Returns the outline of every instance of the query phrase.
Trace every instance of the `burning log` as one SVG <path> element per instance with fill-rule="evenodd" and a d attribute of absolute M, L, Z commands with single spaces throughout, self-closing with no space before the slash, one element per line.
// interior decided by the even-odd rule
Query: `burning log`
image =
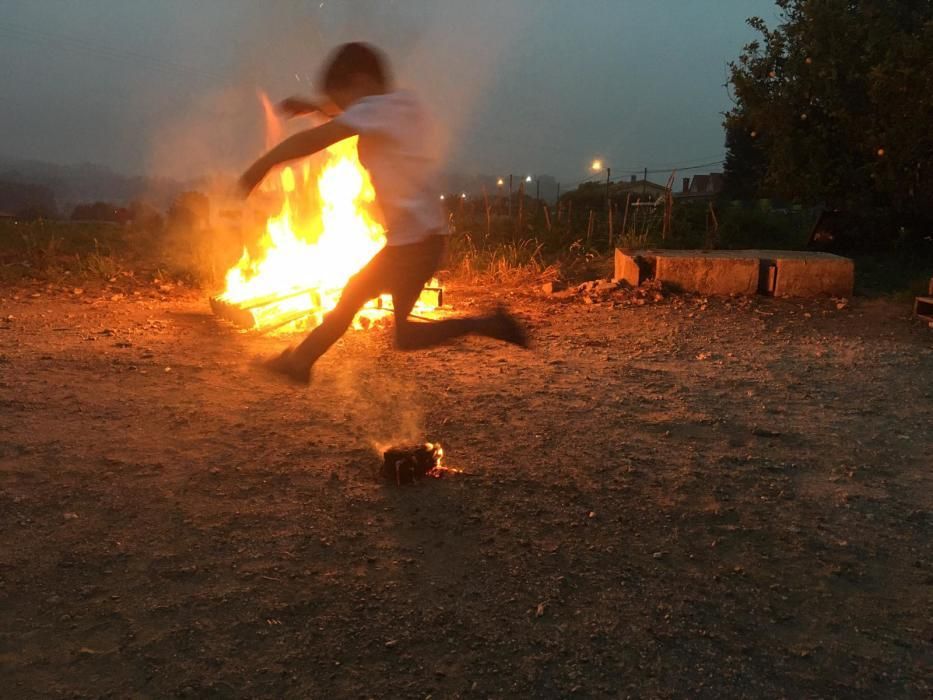
<path fill-rule="evenodd" d="M 229 321 L 239 328 L 252 328 L 255 324 L 255 319 L 249 310 L 241 308 L 237 305 L 231 304 L 217 297 L 211 297 L 210 302 L 211 310 L 216 316 Z"/>
<path fill-rule="evenodd" d="M 255 329 L 262 325 L 268 326 L 267 330 L 273 330 L 324 311 L 320 293 L 315 289 L 303 289 L 275 295 L 268 295 L 233 303 L 226 301 L 219 295 L 209 299 L 212 313 L 242 329 Z M 429 309 L 436 309 L 444 304 L 444 289 L 439 286 L 428 286 L 422 290 L 417 306 Z M 295 300 L 304 295 L 308 295 L 309 299 L 307 305 L 293 311 L 275 309 L 278 305 Z M 392 303 L 384 303 L 382 298 L 378 298 L 365 308 L 371 310 L 392 311 Z M 268 310 L 277 310 L 275 322 L 260 324 L 260 320 L 269 315 Z"/>
<path fill-rule="evenodd" d="M 421 445 L 388 448 L 383 455 L 384 460 L 379 473 L 382 477 L 398 485 L 409 484 L 429 476 L 438 476 L 440 472 L 445 469 L 442 465 L 442 461 L 444 453 L 439 443 L 425 443 Z"/>
<path fill-rule="evenodd" d="M 312 288 L 308 288 L 274 294 L 270 294 L 260 297 L 244 300 L 235 304 L 242 309 L 256 309 L 280 303 L 307 294 L 311 298 L 311 302 L 314 307 L 321 306 L 320 295 L 316 289 Z"/>
<path fill-rule="evenodd" d="M 219 317 L 229 321 L 239 328 L 250 329 L 258 327 L 265 312 L 285 302 L 291 301 L 305 295 L 309 297 L 307 304 L 302 304 L 303 308 L 290 313 L 286 311 L 276 314 L 279 318 L 284 317 L 291 321 L 299 320 L 321 309 L 321 301 L 319 293 L 314 289 L 302 289 L 304 290 L 289 291 L 276 295 L 268 295 L 233 303 L 226 301 L 221 296 L 211 297 L 210 303 L 213 313 Z M 274 325 L 279 326 L 284 324 L 280 322 Z"/>

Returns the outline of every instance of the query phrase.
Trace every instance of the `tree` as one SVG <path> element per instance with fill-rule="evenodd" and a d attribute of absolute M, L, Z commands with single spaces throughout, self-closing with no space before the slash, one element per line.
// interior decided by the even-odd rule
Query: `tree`
<path fill-rule="evenodd" d="M 25 220 L 31 220 L 55 217 L 57 208 L 53 191 L 49 188 L 43 185 L 25 183 L 14 181 L 0 180 L 0 211 L 14 215 L 18 218 Z"/>
<path fill-rule="evenodd" d="M 933 219 L 933 0 L 777 0 L 782 22 L 772 31 L 760 17 L 748 22 L 762 37 L 746 46 L 738 60 L 730 65 L 730 81 L 736 106 L 726 114 L 727 191 L 747 195 L 775 195 L 806 203 L 820 203 L 856 210 L 884 210 L 895 225 L 924 229 Z"/>

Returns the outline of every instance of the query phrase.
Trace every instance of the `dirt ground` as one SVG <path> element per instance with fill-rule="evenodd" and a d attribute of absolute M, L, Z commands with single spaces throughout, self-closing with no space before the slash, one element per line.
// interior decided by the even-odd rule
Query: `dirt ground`
<path fill-rule="evenodd" d="M 285 341 L 239 333 L 209 315 L 205 298 L 192 292 L 131 287 L 128 283 L 98 290 L 20 287 L 0 291 L 0 698 L 164 697 L 433 698 L 538 697 L 930 697 L 933 675 L 933 332 L 910 321 L 908 305 L 889 300 L 817 301 L 666 299 L 641 306 L 546 299 L 534 287 L 496 290 L 532 327 L 537 348 L 526 352 L 475 339 L 430 352 L 396 354 L 388 328 L 350 334 L 321 363 L 308 391 L 280 385 L 255 370 L 250 358 L 282 347 Z M 400 489 L 377 481 L 375 444 L 418 436 L 443 442 L 452 465 L 468 472 Z M 452 287 L 449 297 L 460 314 L 493 304 L 491 291 Z"/>

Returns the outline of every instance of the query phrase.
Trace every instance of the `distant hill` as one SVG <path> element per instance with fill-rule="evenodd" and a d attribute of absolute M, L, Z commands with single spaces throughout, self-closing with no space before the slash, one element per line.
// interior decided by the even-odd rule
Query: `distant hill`
<path fill-rule="evenodd" d="M 0 157 L 0 182 L 46 187 L 53 193 L 58 211 L 66 214 L 75 204 L 88 202 L 105 201 L 123 205 L 141 199 L 149 202 L 161 209 L 167 209 L 179 193 L 195 186 L 190 182 L 186 183 L 167 178 L 123 175 L 103 166 L 87 163 L 71 165 L 62 165 L 39 161 Z"/>
<path fill-rule="evenodd" d="M 204 178 L 181 181 L 163 177 L 133 176 L 122 174 L 100 165 L 89 163 L 65 165 L 33 160 L 11 158 L 0 155 L 0 194 L 6 192 L 9 196 L 0 198 L 6 202 L 0 209 L 12 211 L 35 206 L 41 199 L 43 211 L 49 209 L 47 193 L 51 192 L 54 202 L 50 208 L 66 218 L 76 205 L 102 201 L 125 207 L 135 200 L 142 200 L 153 205 L 161 211 L 166 212 L 180 193 L 193 190 L 208 191 L 214 190 Z M 450 172 L 440 174 L 437 185 L 438 194 L 466 192 L 473 196 L 481 196 L 484 187 L 491 198 L 501 196 L 508 191 L 508 176 L 503 176 L 503 185 L 499 187 L 497 176 Z M 526 195 L 533 197 L 538 190 L 543 200 L 551 201 L 557 197 L 557 182 L 552 176 L 542 175 L 530 183 L 525 183 Z M 515 175 L 513 179 L 513 191 L 518 192 L 525 176 Z M 15 206 L 6 200 L 22 202 L 21 206 Z"/>

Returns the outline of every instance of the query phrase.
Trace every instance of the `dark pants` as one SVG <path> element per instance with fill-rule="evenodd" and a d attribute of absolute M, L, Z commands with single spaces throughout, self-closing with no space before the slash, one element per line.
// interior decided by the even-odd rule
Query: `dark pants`
<path fill-rule="evenodd" d="M 413 350 L 434 346 L 457 337 L 472 333 L 485 333 L 488 320 L 480 318 L 466 318 L 427 322 L 411 322 L 409 315 L 424 286 L 432 277 L 440 265 L 445 249 L 445 237 L 434 235 L 419 243 L 402 246 L 385 247 L 361 270 L 349 280 L 337 305 L 294 351 L 293 357 L 296 362 L 310 367 L 344 334 L 361 308 L 370 300 L 388 292 L 392 296 L 395 320 L 396 344 L 401 350 Z"/>

